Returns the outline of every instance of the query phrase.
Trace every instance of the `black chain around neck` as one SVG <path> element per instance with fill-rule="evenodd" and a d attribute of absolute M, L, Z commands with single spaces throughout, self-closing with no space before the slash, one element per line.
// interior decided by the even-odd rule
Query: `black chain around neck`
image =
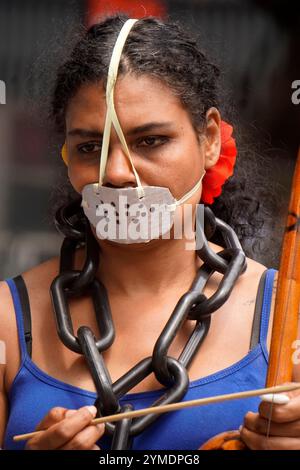
<path fill-rule="evenodd" d="M 246 258 L 236 235 L 231 227 L 216 217 L 208 207 L 204 207 L 204 231 L 201 226 L 197 227 L 203 241 L 203 247 L 196 252 L 204 263 L 198 270 L 190 289 L 180 298 L 170 317 L 155 344 L 152 355 L 143 359 L 112 384 L 111 377 L 103 359 L 102 352 L 110 348 L 114 341 L 115 333 L 107 292 L 104 286 L 96 277 L 99 260 L 99 247 L 78 200 L 60 209 L 56 215 L 56 227 L 65 237 L 61 248 L 60 273 L 52 282 L 50 290 L 58 335 L 65 346 L 75 352 L 84 355 L 95 385 L 98 396 L 96 403 L 99 417 L 132 410 L 132 405 L 128 404 L 122 407 L 119 402 L 121 398 L 153 372 L 156 378 L 166 389 L 164 394 L 150 406 L 163 405 L 180 401 L 188 391 L 189 381 L 187 370 L 205 338 L 210 326 L 211 314 L 226 302 L 238 278 L 246 269 Z M 134 438 L 159 418 L 159 414 L 149 414 L 132 420 L 127 419 L 114 423 L 105 423 L 105 433 L 112 436 L 111 450 L 131 449 Z M 101 337 L 97 338 L 89 327 L 81 326 L 75 336 L 68 304 L 70 298 L 83 295 L 91 296 Z M 187 320 L 196 320 L 196 325 L 178 359 L 168 355 L 169 348 L 183 325 Z M 216 270 L 224 275 L 215 293 L 208 299 L 202 292 L 209 279 Z M 75 250 L 81 245 L 86 245 L 86 259 L 82 271 L 73 270 Z M 214 235 L 215 231 L 220 231 L 224 241 L 225 248 L 216 254 L 206 242 Z"/>

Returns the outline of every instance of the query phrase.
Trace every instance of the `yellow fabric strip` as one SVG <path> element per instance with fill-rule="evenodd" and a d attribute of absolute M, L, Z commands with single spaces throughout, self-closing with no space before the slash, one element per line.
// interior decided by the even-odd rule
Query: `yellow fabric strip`
<path fill-rule="evenodd" d="M 124 24 L 120 32 L 114 47 L 109 67 L 107 80 L 106 93 L 106 100 L 107 108 L 101 153 L 99 172 L 99 185 L 102 186 L 107 162 L 111 129 L 111 125 L 113 124 L 121 143 L 125 153 L 129 159 L 137 182 L 138 187 L 137 189 L 139 198 L 144 196 L 144 190 L 141 184 L 139 176 L 135 168 L 119 121 L 115 110 L 114 101 L 114 88 L 117 78 L 120 60 L 124 45 L 128 35 L 133 26 L 138 20 L 136 19 L 129 19 Z"/>

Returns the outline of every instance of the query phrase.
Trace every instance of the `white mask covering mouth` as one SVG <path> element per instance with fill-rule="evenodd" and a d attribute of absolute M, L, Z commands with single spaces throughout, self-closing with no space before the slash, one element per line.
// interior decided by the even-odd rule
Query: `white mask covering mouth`
<path fill-rule="evenodd" d="M 99 175 L 99 182 L 86 185 L 82 191 L 82 207 L 87 218 L 96 229 L 96 234 L 99 239 L 107 239 L 121 244 L 145 243 L 169 233 L 174 223 L 174 218 L 176 207 L 182 204 L 192 196 L 200 187 L 205 171 L 194 187 L 177 201 L 168 188 L 155 186 L 142 186 L 139 176 L 135 168 L 119 121 L 114 107 L 114 88 L 117 78 L 120 59 L 125 42 L 130 31 L 138 19 L 129 19 L 124 24 L 120 32 L 114 47 L 109 67 L 106 90 L 106 103 L 107 107 L 100 162 Z M 138 185 L 134 188 L 112 188 L 103 186 L 103 181 L 107 160 L 111 129 L 112 123 L 119 138 L 124 151 L 129 160 Z"/>

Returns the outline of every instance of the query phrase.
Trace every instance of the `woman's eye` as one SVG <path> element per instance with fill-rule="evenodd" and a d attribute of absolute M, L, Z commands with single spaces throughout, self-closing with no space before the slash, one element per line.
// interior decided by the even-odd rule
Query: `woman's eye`
<path fill-rule="evenodd" d="M 168 137 L 164 136 L 149 136 L 141 138 L 137 142 L 137 147 L 142 147 L 146 149 L 149 148 L 155 148 L 161 145 L 167 141 L 168 141 Z M 101 143 L 97 142 L 89 142 L 87 143 L 81 144 L 77 146 L 77 149 L 79 153 L 84 154 L 92 154 L 101 152 Z"/>
<path fill-rule="evenodd" d="M 138 141 L 138 146 L 141 147 L 156 147 L 168 141 L 168 138 L 164 136 L 149 136 L 143 138 Z"/>
<path fill-rule="evenodd" d="M 98 152 L 101 150 L 101 146 L 99 143 L 91 142 L 89 143 L 87 143 L 80 145 L 77 147 L 79 152 L 82 153 L 91 153 Z"/>

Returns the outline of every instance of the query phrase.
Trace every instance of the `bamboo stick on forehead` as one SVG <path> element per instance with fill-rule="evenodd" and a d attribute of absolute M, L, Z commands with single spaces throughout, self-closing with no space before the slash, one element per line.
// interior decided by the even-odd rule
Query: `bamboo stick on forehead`
<path fill-rule="evenodd" d="M 160 414 L 190 407 L 198 406 L 236 399 L 246 398 L 265 394 L 286 392 L 298 389 L 300 389 L 300 382 L 290 384 L 247 391 L 235 393 L 220 395 L 211 397 L 192 400 L 141 409 L 98 418 L 92 420 L 91 424 L 99 424 L 109 422 L 115 422 L 124 419 L 131 419 L 149 414 Z M 46 431 L 44 430 L 14 436 L 13 439 L 16 442 L 30 439 Z"/>

